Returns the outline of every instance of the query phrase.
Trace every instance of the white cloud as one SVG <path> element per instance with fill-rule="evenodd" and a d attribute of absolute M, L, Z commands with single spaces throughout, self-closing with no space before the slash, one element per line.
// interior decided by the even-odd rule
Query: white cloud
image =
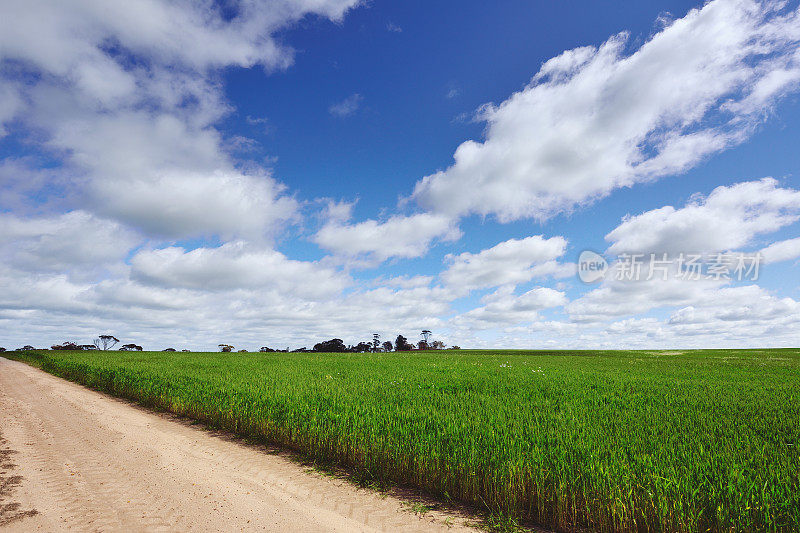
<path fill-rule="evenodd" d="M 423 207 L 452 216 L 493 214 L 502 222 L 528 217 L 542 219 L 609 194 L 612 190 L 684 171 L 709 155 L 743 141 L 778 98 L 797 88 L 800 61 L 796 48 L 800 35 L 800 16 L 797 11 L 782 14 L 783 2 L 744 0 L 718 0 L 691 11 L 665 28 L 628 56 L 628 35 L 616 35 L 600 46 L 572 49 L 546 62 L 527 86 L 499 105 L 485 105 L 478 114 L 487 124 L 484 142 L 466 141 L 456 149 L 453 166 L 418 181 L 412 197 Z"/>
<path fill-rule="evenodd" d="M 218 70 L 231 66 L 248 67 L 259 65 L 268 70 L 289 66 L 293 51 L 274 40 L 273 33 L 312 13 L 338 21 L 359 0 L 277 0 L 266 5 L 250 0 L 228 2 L 224 14 L 217 4 L 206 2 L 153 0 L 103 3 L 81 0 L 67 4 L 54 0 L 11 1 L 0 5 L 0 65 L 8 68 L 2 70 L 0 123 L 16 118 L 20 133 L 32 131 L 31 140 L 46 155 L 61 159 L 63 169 L 76 177 L 71 194 L 83 197 L 82 207 L 129 223 L 152 235 L 185 238 L 207 235 L 255 237 L 271 234 L 293 215 L 294 200 L 280 196 L 284 188 L 260 168 L 246 175 L 236 169 L 215 124 L 230 111 L 218 79 Z"/>
<path fill-rule="evenodd" d="M 800 324 L 800 302 L 789 298 L 780 298 L 755 285 L 737 287 L 701 288 L 692 295 L 690 286 L 681 296 L 672 300 L 666 319 L 640 315 L 640 309 L 632 310 L 633 317 L 617 320 L 619 315 L 608 315 L 593 322 L 536 321 L 508 331 L 501 341 L 503 346 L 511 347 L 550 346 L 558 348 L 581 348 L 585 349 L 612 348 L 678 349 L 685 348 L 755 348 L 796 346 L 800 339 L 797 328 Z M 681 299 L 688 303 L 682 306 L 674 304 Z M 666 299 L 667 293 L 658 293 Z"/>
<path fill-rule="evenodd" d="M 408 216 L 396 215 L 383 222 L 368 220 L 354 224 L 343 224 L 340 220 L 334 219 L 326 223 L 313 238 L 315 242 L 324 248 L 347 257 L 366 257 L 371 260 L 383 261 L 391 257 L 410 258 L 424 256 L 434 239 L 453 240 L 460 237 L 460 231 L 449 218 L 432 214 L 422 213 Z"/>
<path fill-rule="evenodd" d="M 348 284 L 346 278 L 333 270 L 312 262 L 291 260 L 279 252 L 267 249 L 258 249 L 238 240 L 216 248 L 198 248 L 187 252 L 183 248 L 175 247 L 138 252 L 131 260 L 131 279 L 147 284 L 160 286 L 214 291 L 242 289 L 273 288 L 285 293 L 305 298 L 327 298 L 339 294 Z"/>
<path fill-rule="evenodd" d="M 377 286 L 390 287 L 396 287 L 404 289 L 409 289 L 427 287 L 435 280 L 433 276 L 416 275 L 418 276 L 397 276 L 386 279 L 387 278 L 379 278 L 372 280 L 372 283 Z"/>
<path fill-rule="evenodd" d="M 713 332 L 731 337 L 735 337 L 750 334 L 765 338 L 768 331 L 784 329 L 783 334 L 790 332 L 793 324 L 800 324 L 800 302 L 787 297 L 779 298 L 770 294 L 764 289 L 755 285 L 735 287 L 725 287 L 714 291 L 714 299 L 697 301 L 693 305 L 679 309 L 671 314 L 667 322 L 668 326 L 673 326 L 677 333 L 688 335 L 703 335 Z"/>
<path fill-rule="evenodd" d="M 624 318 L 611 329 L 611 333 L 621 333 L 620 327 L 630 322 L 641 325 L 654 322 L 646 314 L 653 312 L 668 312 L 670 317 L 665 321 L 658 320 L 658 329 L 679 345 L 681 335 L 704 336 L 706 340 L 713 338 L 730 346 L 738 339 L 747 339 L 746 345 L 752 345 L 758 339 L 769 345 L 772 340 L 764 332 L 784 323 L 789 324 L 800 321 L 800 303 L 790 298 L 779 298 L 755 284 L 737 284 L 727 279 L 685 279 L 678 277 L 674 262 L 665 280 L 658 275 L 648 279 L 647 264 L 643 265 L 641 277 L 637 280 L 618 279 L 614 271 L 621 263 L 614 263 L 601 285 L 567 304 L 565 309 L 573 322 L 584 324 L 588 328 L 601 326 L 613 320 Z M 781 344 L 794 336 L 790 328 L 780 332 Z M 701 346 L 703 341 L 699 338 L 694 345 Z M 626 345 L 621 338 L 619 346 Z M 626 328 L 631 335 L 636 332 Z"/>
<path fill-rule="evenodd" d="M 318 200 L 325 203 L 325 208 L 322 216 L 327 222 L 343 224 L 351 219 L 353 209 L 357 201 L 350 202 L 344 201 L 336 201 L 327 198 Z"/>
<path fill-rule="evenodd" d="M 360 94 L 354 93 L 340 102 L 333 104 L 329 107 L 329 114 L 339 117 L 345 117 L 351 115 L 356 112 L 359 108 L 363 98 Z"/>
<path fill-rule="evenodd" d="M 31 272 L 44 271 L 67 272 L 77 269 L 89 270 L 122 260 L 138 239 L 134 233 L 114 221 L 100 219 L 83 211 L 75 211 L 56 216 L 32 218 L 23 218 L 10 214 L 0 214 L 0 253 L 5 264 Z"/>
<path fill-rule="evenodd" d="M 3 3 L 0 31 L 0 42 L 6 55 L 34 62 L 43 69 L 59 75 L 72 74 L 79 83 L 108 85 L 120 76 L 121 66 L 106 54 L 104 48 L 111 40 L 125 51 L 148 56 L 152 61 L 168 65 L 183 65 L 197 69 L 216 68 L 232 64 L 244 67 L 260 64 L 268 68 L 283 67 L 291 61 L 291 52 L 271 38 L 274 31 L 313 12 L 339 21 L 346 11 L 358 3 L 354 0 L 278 0 L 265 7 L 258 2 L 246 0 L 228 3 L 234 10 L 234 18 L 229 18 L 209 2 L 148 0 L 134 3 L 121 1 L 100 3 L 89 0 L 81 0 L 67 4 L 51 0 L 10 0 Z"/>
<path fill-rule="evenodd" d="M 499 326 L 506 326 L 533 322 L 539 319 L 538 312 L 545 309 L 562 306 L 568 302 L 564 293 L 550 288 L 542 287 L 536 287 L 520 295 L 514 295 L 512 286 L 506 286 L 483 298 L 484 306 L 478 307 L 460 315 L 453 320 L 454 326 L 473 329 L 487 329 Z"/>
<path fill-rule="evenodd" d="M 675 255 L 681 252 L 711 252 L 733 250 L 751 244 L 757 236 L 772 233 L 800 219 L 800 191 L 779 187 L 776 181 L 770 178 L 715 188 L 707 197 L 693 196 L 687 206 L 679 209 L 665 207 L 627 218 L 606 237 L 614 244 L 608 250 L 615 253 L 664 252 L 673 254 L 665 280 L 660 272 L 650 275 L 650 261 L 643 257 L 639 279 L 627 280 L 619 276 L 622 263 L 613 262 L 600 286 L 585 293 L 565 306 L 571 321 L 584 325 L 587 336 L 584 342 L 608 342 L 611 347 L 718 346 L 793 345 L 800 337 L 792 333 L 800 320 L 800 303 L 790 298 L 779 298 L 755 284 L 739 285 L 728 279 L 683 279 L 678 276 Z M 797 238 L 776 243 L 761 251 L 767 262 L 789 259 L 800 249 Z M 668 318 L 664 321 L 647 314 L 668 312 Z"/>
<path fill-rule="evenodd" d="M 458 216 L 468 213 L 494 214 L 503 221 L 530 216 L 541 218 L 624 186 L 686 168 L 707 154 L 741 140 L 798 81 L 797 18 L 780 18 L 774 3 L 714 2 L 673 24 L 629 56 L 622 35 L 600 46 L 571 50 L 546 63 L 530 85 L 501 105 L 481 110 L 489 126 L 485 142 L 461 145 L 453 167 L 419 184 L 416 198 L 431 211 L 352 223 L 353 202 L 329 202 L 314 242 L 336 254 L 317 261 L 298 261 L 270 248 L 269 238 L 298 218 L 299 203 L 264 168 L 241 169 L 228 151 L 242 140 L 220 134 L 218 123 L 231 112 L 218 74 L 227 67 L 286 68 L 293 52 L 271 36 L 308 12 L 338 21 L 357 0 L 229 1 L 233 17 L 222 16 L 212 2 L 149 0 L 121 2 L 14 0 L 0 4 L 0 136 L 11 130 L 36 153 L 0 163 L 1 201 L 0 233 L 0 338 L 6 346 L 88 340 L 107 331 L 150 348 L 183 347 L 212 349 L 221 341 L 249 348 L 299 346 L 335 336 L 354 343 L 377 331 L 390 341 L 400 332 L 414 340 L 423 327 L 454 344 L 479 346 L 496 333 L 492 346 L 614 346 L 675 343 L 798 343 L 798 303 L 757 288 L 726 287 L 723 282 L 626 284 L 608 282 L 569 303 L 563 291 L 539 286 L 517 295 L 516 284 L 574 273 L 574 265 L 561 263 L 567 243 L 564 237 L 512 239 L 482 251 L 451 256 L 439 276 L 404 273 L 363 281 L 350 278 L 338 263 L 422 257 L 435 242 L 459 238 Z M 733 248 L 797 220 L 797 192 L 764 180 L 721 188 L 680 208 L 664 208 L 630 218 L 609 234 L 613 249 L 629 246 L 665 246 L 689 242 L 681 229 L 693 224 L 704 229 L 695 246 Z M 475 308 L 456 314 L 451 304 L 471 289 L 497 288 Z M 792 238 L 763 248 L 768 261 L 796 257 L 800 245 Z M 356 93 L 333 111 L 342 115 L 354 112 L 362 101 Z M 542 320 L 545 309 L 567 313 L 573 321 Z M 216 236 L 195 249 L 174 240 Z M 658 308 L 670 318 L 641 316 Z M 262 127 L 264 119 L 249 117 L 249 124 Z"/>
<path fill-rule="evenodd" d="M 748 245 L 757 235 L 771 233 L 800 219 L 800 191 L 778 187 L 778 181 L 767 178 L 759 181 L 746 182 L 714 189 L 707 198 L 695 197 L 684 207 L 679 209 L 667 206 L 623 219 L 622 223 L 605 237 L 612 243 L 608 251 L 618 254 L 624 252 L 655 253 L 691 253 L 695 252 L 706 253 L 736 249 Z"/>
<path fill-rule="evenodd" d="M 555 260 L 564 254 L 567 244 L 567 240 L 559 236 L 547 239 L 540 235 L 536 235 L 522 239 L 511 239 L 475 254 L 467 252 L 455 256 L 451 255 L 446 256 L 446 260 L 450 261 L 450 266 L 440 274 L 440 278 L 446 285 L 462 291 L 505 285 L 515 285 L 529 281 L 535 277 L 559 272 L 559 266 Z"/>
<path fill-rule="evenodd" d="M 714 297 L 714 291 L 726 282 L 719 280 L 685 280 L 677 278 L 673 269 L 665 280 L 657 276 L 647 280 L 646 269 L 642 269 L 643 276 L 638 280 L 617 279 L 614 270 L 619 264 L 612 264 L 611 269 L 600 286 L 582 295 L 568 304 L 566 310 L 573 321 L 587 323 L 600 323 L 620 317 L 631 317 L 647 313 L 651 310 L 691 305 Z"/>
<path fill-rule="evenodd" d="M 231 244 L 219 249 L 200 249 L 187 252 L 177 248 L 142 252 L 133 259 L 129 278 L 125 271 L 118 277 L 95 283 L 76 282 L 61 274 L 43 273 L 37 276 L 0 266 L 0 344 L 7 346 L 36 339 L 37 345 L 76 340 L 87 342 L 100 332 L 109 332 L 152 349 L 161 349 L 166 345 L 214 350 L 218 342 L 231 342 L 253 349 L 265 345 L 278 347 L 310 345 L 325 338 L 339 337 L 350 343 L 367 340 L 377 331 L 390 341 L 400 332 L 412 339 L 423 328 L 440 330 L 443 324 L 440 316 L 449 312 L 453 294 L 440 287 L 429 288 L 418 279 L 405 288 L 382 286 L 375 288 L 351 287 L 348 278 L 316 263 L 290 260 L 276 253 L 239 244 Z"/>
<path fill-rule="evenodd" d="M 765 263 L 772 263 L 794 259 L 800 257 L 800 238 L 794 238 L 773 243 L 764 248 L 760 251 Z"/>
<path fill-rule="evenodd" d="M 297 203 L 294 199 L 281 195 L 284 187 L 267 176 L 249 176 L 235 171 L 197 174 L 175 170 L 162 175 L 156 175 L 147 180 L 138 180 L 126 183 L 107 180 L 95 183 L 92 193 L 96 195 L 98 204 L 97 210 L 142 229 L 152 235 L 173 238 L 206 235 L 219 235 L 227 239 L 239 235 L 255 239 L 275 233 L 282 223 L 296 217 Z"/>

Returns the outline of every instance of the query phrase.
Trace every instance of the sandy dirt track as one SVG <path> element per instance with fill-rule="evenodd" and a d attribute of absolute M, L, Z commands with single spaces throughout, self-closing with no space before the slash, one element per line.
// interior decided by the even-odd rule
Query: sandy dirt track
<path fill-rule="evenodd" d="M 0 529 L 4 531 L 341 531 L 476 531 L 465 526 L 465 518 L 437 511 L 415 516 L 399 499 L 355 486 L 343 480 L 319 475 L 278 453 L 246 445 L 171 417 L 151 412 L 50 375 L 21 363 L 0 358 Z"/>

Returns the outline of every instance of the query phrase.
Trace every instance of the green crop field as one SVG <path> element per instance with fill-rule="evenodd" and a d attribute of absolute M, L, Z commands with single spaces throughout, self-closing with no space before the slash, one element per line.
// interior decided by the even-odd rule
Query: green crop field
<path fill-rule="evenodd" d="M 494 515 L 529 519 L 546 526 L 600 530 L 723 531 L 800 530 L 800 350 L 713 350 L 682 352 L 582 352 L 452 351 L 378 354 L 250 354 L 134 352 L 36 352 L 7 354 L 86 385 L 240 433 L 293 447 L 318 460 L 346 465 L 372 480 L 412 484 L 443 497 L 469 502 Z"/>

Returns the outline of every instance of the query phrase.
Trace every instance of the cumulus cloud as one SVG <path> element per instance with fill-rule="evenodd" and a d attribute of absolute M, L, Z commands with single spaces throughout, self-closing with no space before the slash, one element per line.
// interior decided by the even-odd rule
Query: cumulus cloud
<path fill-rule="evenodd" d="M 477 116 L 487 124 L 483 142 L 466 141 L 456 149 L 453 166 L 428 176 L 417 183 L 412 197 L 425 208 L 455 217 L 471 214 L 494 215 L 502 222 L 528 217 L 544 219 L 609 194 L 615 189 L 685 171 L 707 156 L 743 141 L 780 97 L 797 88 L 800 71 L 800 11 L 784 12 L 785 2 L 745 0 L 716 0 L 671 23 L 630 54 L 628 34 L 615 35 L 598 47 L 584 47 L 567 51 L 545 63 L 528 85 L 499 105 L 484 105 Z"/>
<path fill-rule="evenodd" d="M 316 263 L 292 260 L 276 250 L 254 248 L 241 240 L 215 248 L 199 248 L 189 251 L 176 247 L 138 252 L 131 260 L 131 279 L 147 284 L 160 286 L 207 290 L 222 290 L 272 288 L 284 293 L 309 298 L 328 298 L 340 293 L 349 283 L 344 276 L 329 268 L 324 267 Z"/>
<path fill-rule="evenodd" d="M 570 268 L 559 264 L 555 261 L 564 254 L 568 242 L 562 237 L 543 238 L 540 234 L 522 239 L 511 239 L 474 254 L 467 252 L 455 256 L 447 255 L 446 260 L 450 262 L 449 267 L 440 274 L 440 279 L 447 285 L 467 292 L 474 289 L 492 287 L 503 285 L 515 285 L 529 281 L 535 277 L 553 274 L 558 275 L 566 271 L 568 276 L 571 272 Z"/>
<path fill-rule="evenodd" d="M 567 299 L 563 292 L 544 287 L 536 287 L 520 295 L 513 294 L 513 287 L 506 286 L 483 298 L 482 301 L 485 305 L 478 307 L 460 315 L 453 320 L 454 326 L 480 330 L 501 326 L 535 322 L 539 319 L 539 311 L 546 309 L 566 305 Z"/>
<path fill-rule="evenodd" d="M 346 11 L 357 4 L 357 0 L 279 0 L 270 3 L 269 9 L 252 0 L 240 0 L 228 3 L 234 16 L 225 16 L 220 8 L 211 2 L 149 0 L 137 3 L 114 2 L 112 10 L 108 5 L 86 0 L 66 4 L 50 0 L 11 0 L 3 3 L 3 22 L 0 28 L 0 37 L 5 54 L 34 62 L 42 68 L 59 75 L 72 75 L 80 83 L 87 85 L 117 83 L 124 77 L 123 66 L 105 51 L 108 42 L 113 41 L 126 51 L 147 56 L 151 61 L 171 65 L 184 65 L 199 69 L 214 68 L 233 64 L 244 67 L 260 64 L 268 68 L 284 66 L 291 61 L 290 51 L 277 43 L 271 36 L 274 31 L 312 12 L 339 21 Z"/>
<path fill-rule="evenodd" d="M 0 266 L 0 309 L 25 312 L 17 314 L 15 318 L 35 318 L 36 316 L 63 317 L 63 313 L 73 313 L 77 315 L 83 315 L 89 313 L 93 306 L 93 302 L 85 297 L 92 287 L 91 282 L 79 282 L 70 280 L 67 274 L 52 274 L 32 275 L 13 270 L 4 266 Z M 9 331 L 5 335 L 21 337 L 25 331 Z"/>
<path fill-rule="evenodd" d="M 2 105 L 0 109 L 0 126 L 16 119 L 19 132 L 32 131 L 31 139 L 44 154 L 61 159 L 62 166 L 80 179 L 72 184 L 83 198 L 85 208 L 122 220 L 154 236 L 187 238 L 210 234 L 225 236 L 232 234 L 253 238 L 255 232 L 270 233 L 292 213 L 293 199 L 278 197 L 284 188 L 264 171 L 257 178 L 237 171 L 214 124 L 230 110 L 217 77 L 220 69 L 233 66 L 246 68 L 258 65 L 270 71 L 290 65 L 293 51 L 272 38 L 275 32 L 311 13 L 338 21 L 358 0 L 278 0 L 267 5 L 251 0 L 227 2 L 224 10 L 215 2 L 148 0 L 144 2 L 112 2 L 113 6 L 85 0 L 66 4 L 54 0 L 10 1 L 0 5 L 0 53 Z M 125 201 L 120 200 L 122 191 L 134 191 Z M 159 217 L 141 216 L 149 210 Z"/>
<path fill-rule="evenodd" d="M 520 329 L 531 332 L 533 336 L 509 335 L 510 347 L 525 346 L 538 342 L 564 348 L 595 348 L 599 347 L 663 349 L 667 348 L 748 347 L 795 346 L 800 339 L 797 329 L 800 324 L 800 302 L 788 297 L 779 297 L 756 285 L 749 285 L 733 287 L 694 286 L 685 282 L 682 287 L 676 284 L 654 294 L 658 299 L 655 307 L 665 306 L 667 317 L 641 316 L 648 305 L 640 306 L 647 298 L 640 299 L 639 294 L 650 292 L 656 287 L 629 286 L 630 293 L 619 293 L 616 306 L 611 301 L 610 294 L 606 294 L 608 306 L 595 308 L 600 313 L 590 320 L 582 321 L 574 315 L 572 321 L 537 321 Z M 624 300 L 627 296 L 633 299 L 626 312 Z M 595 292 L 592 296 L 595 304 L 601 303 Z M 581 308 L 586 311 L 588 302 L 581 301 Z M 669 289 L 680 292 L 670 298 Z M 576 310 L 572 303 L 567 309 Z"/>
<path fill-rule="evenodd" d="M 116 222 L 98 218 L 84 211 L 75 211 L 50 217 L 23 218 L 10 214 L 0 214 L 0 252 L 5 264 L 32 272 L 42 271 L 69 272 L 76 269 L 89 270 L 122 260 L 138 239 L 135 233 Z"/>
<path fill-rule="evenodd" d="M 573 323 L 582 324 L 593 339 L 603 339 L 614 347 L 645 346 L 706 346 L 710 343 L 732 346 L 750 346 L 754 344 L 789 345 L 799 339 L 792 331 L 800 321 L 798 302 L 790 298 L 780 298 L 751 282 L 756 280 L 745 276 L 740 280 L 734 275 L 732 264 L 730 279 L 715 276 L 704 270 L 696 279 L 680 271 L 676 257 L 680 252 L 712 254 L 719 251 L 735 250 L 752 244 L 757 237 L 767 235 L 796 222 L 800 217 L 800 191 L 779 187 L 776 180 L 767 178 L 716 188 L 707 196 L 694 195 L 685 207 L 677 209 L 667 205 L 626 219 L 605 238 L 612 243 L 608 251 L 619 254 L 628 253 L 666 252 L 672 256 L 667 264 L 658 266 L 647 257 L 642 258 L 639 275 L 626 276 L 627 268 L 621 260 L 612 262 L 604 280 L 600 285 L 568 303 L 564 308 Z M 760 251 L 766 263 L 793 258 L 800 253 L 798 238 L 776 242 Z M 664 320 L 647 315 L 651 313 L 668 313 L 668 318 Z M 703 263 L 715 262 L 711 254 Z"/>
<path fill-rule="evenodd" d="M 176 170 L 160 175 L 154 175 L 148 179 L 122 183 L 108 180 L 95 183 L 92 192 L 98 199 L 97 211 L 116 218 L 157 237 L 175 238 L 218 235 L 225 239 L 240 236 L 256 239 L 274 234 L 283 223 L 297 217 L 297 202 L 292 198 L 281 194 L 286 188 L 265 175 L 248 175 L 235 171 L 198 174 Z"/>
<path fill-rule="evenodd" d="M 366 340 L 376 331 L 391 341 L 400 332 L 412 338 L 423 328 L 442 328 L 441 315 L 449 313 L 453 294 L 442 287 L 428 287 L 425 279 L 399 280 L 377 287 L 357 286 L 344 275 L 317 263 L 292 260 L 276 252 L 243 243 L 230 243 L 218 248 L 201 248 L 189 251 L 177 247 L 139 252 L 132 260 L 130 270 L 110 279 L 82 282 L 60 273 L 45 271 L 37 275 L 1 264 L 0 271 L 0 341 L 5 345 L 33 340 L 41 344 L 93 338 L 100 331 L 110 331 L 120 338 L 132 339 L 149 349 L 163 349 L 167 338 L 171 346 L 214 350 L 218 342 L 234 342 L 242 348 L 301 346 L 315 340 L 340 336 L 350 343 Z"/>
<path fill-rule="evenodd" d="M 691 305 L 714 297 L 714 290 L 725 284 L 724 280 L 705 280 L 687 281 L 670 274 L 666 280 L 658 277 L 647 279 L 645 275 L 639 280 L 617 280 L 612 272 L 600 286 L 571 301 L 565 308 L 573 321 L 585 323 L 601 323 L 613 319 L 624 317 L 631 317 L 647 313 L 653 310 Z"/>
<path fill-rule="evenodd" d="M 488 345 L 487 335 L 499 334 L 491 346 L 635 346 L 649 343 L 800 342 L 798 303 L 755 286 L 734 288 L 725 282 L 604 283 L 569 302 L 562 285 L 519 288 L 520 284 L 573 274 L 575 265 L 562 262 L 568 241 L 560 236 L 509 239 L 483 251 L 446 256 L 442 273 L 402 272 L 370 280 L 349 277 L 339 263 L 421 257 L 437 242 L 459 238 L 458 217 L 471 213 L 492 214 L 503 221 L 548 216 L 626 186 L 686 169 L 707 155 L 741 141 L 798 82 L 798 15 L 775 2 L 715 1 L 673 23 L 630 54 L 626 35 L 615 36 L 600 46 L 571 50 L 545 63 L 528 86 L 499 105 L 484 107 L 478 115 L 488 123 L 484 142 L 466 142 L 457 150 L 454 165 L 419 182 L 414 197 L 428 212 L 352 222 L 353 203 L 328 201 L 315 242 L 335 255 L 316 261 L 295 260 L 272 248 L 270 238 L 298 218 L 299 202 L 265 168 L 239 166 L 229 152 L 236 139 L 222 134 L 218 125 L 231 112 L 219 76 L 226 67 L 281 69 L 293 62 L 293 52 L 272 35 L 308 14 L 339 20 L 358 0 L 233 0 L 222 14 L 218 2 L 151 0 L 107 3 L 10 0 L 0 6 L 0 137 L 11 132 L 29 148 L 29 154 L 0 162 L 2 188 L 0 227 L 0 334 L 4 343 L 84 341 L 105 330 L 156 350 L 167 346 L 213 349 L 220 341 L 246 348 L 299 346 L 334 335 L 354 344 L 375 331 L 390 340 L 400 332 L 412 339 L 423 327 L 462 345 Z M 798 219 L 798 192 L 766 179 L 717 189 L 679 208 L 667 207 L 626 218 L 608 237 L 613 252 L 641 246 L 666 249 L 679 243 L 709 250 L 741 247 Z M 796 238 L 764 247 L 768 262 L 800 256 Z M 480 289 L 494 289 L 473 309 L 453 310 L 453 302 Z M 344 116 L 356 111 L 362 99 L 356 94 L 331 108 L 331 114 Z M 249 124 L 263 127 L 264 119 L 249 117 Z M 663 309 L 664 319 L 642 315 Z"/>
<path fill-rule="evenodd" d="M 637 215 L 626 217 L 618 227 L 606 235 L 606 240 L 612 242 L 609 251 L 613 253 L 661 253 L 697 252 L 706 253 L 736 249 L 750 244 L 755 236 L 774 232 L 800 219 L 800 191 L 788 188 L 779 188 L 777 180 L 766 178 L 759 181 L 746 182 L 716 188 L 706 197 L 694 196 L 685 207 L 677 209 L 671 206 L 666 206 Z"/>
<path fill-rule="evenodd" d="M 408 216 L 396 215 L 382 222 L 368 220 L 353 224 L 342 223 L 341 218 L 335 218 L 326 223 L 313 238 L 316 243 L 326 249 L 347 257 L 365 257 L 370 260 L 383 261 L 391 257 L 410 258 L 424 255 L 434 239 L 449 240 L 457 239 L 461 234 L 450 218 L 425 212 Z"/>
<path fill-rule="evenodd" d="M 692 326 L 692 330 L 698 326 L 722 323 L 746 325 L 756 323 L 763 325 L 773 325 L 787 319 L 797 322 L 800 318 L 800 303 L 790 298 L 778 298 L 770 294 L 763 288 L 753 285 L 738 287 L 726 287 L 715 291 L 715 300 L 704 303 L 700 301 L 691 306 L 685 307 L 677 310 L 670 315 L 668 321 L 669 325 Z"/>
<path fill-rule="evenodd" d="M 772 263 L 794 259 L 800 257 L 800 238 L 794 238 L 773 243 L 764 248 L 760 251 L 761 255 L 766 263 Z"/>

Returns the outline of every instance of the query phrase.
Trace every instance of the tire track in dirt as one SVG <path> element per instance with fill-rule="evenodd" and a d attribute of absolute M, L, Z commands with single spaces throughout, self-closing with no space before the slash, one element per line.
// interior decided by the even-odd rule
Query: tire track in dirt
<path fill-rule="evenodd" d="M 3 438 L 2 427 L 0 427 L 0 527 L 4 526 L 31 516 L 34 516 L 39 513 L 34 509 L 27 509 L 19 502 L 15 501 L 15 493 L 24 479 L 16 473 L 16 466 L 13 461 L 13 455 L 17 453 L 8 446 L 8 442 Z"/>
<path fill-rule="evenodd" d="M 37 516 L 23 517 L 8 526 L 10 530 L 141 531 L 410 531 L 476 531 L 463 525 L 467 517 L 437 510 L 420 517 L 408 511 L 400 500 L 314 473 L 279 454 L 271 454 L 222 435 L 216 435 L 170 416 L 153 413 L 50 375 L 26 365 L 0 358 L 0 424 L 16 451 L 15 459 L 22 479 L 18 489 L 20 502 L 39 511 Z"/>

